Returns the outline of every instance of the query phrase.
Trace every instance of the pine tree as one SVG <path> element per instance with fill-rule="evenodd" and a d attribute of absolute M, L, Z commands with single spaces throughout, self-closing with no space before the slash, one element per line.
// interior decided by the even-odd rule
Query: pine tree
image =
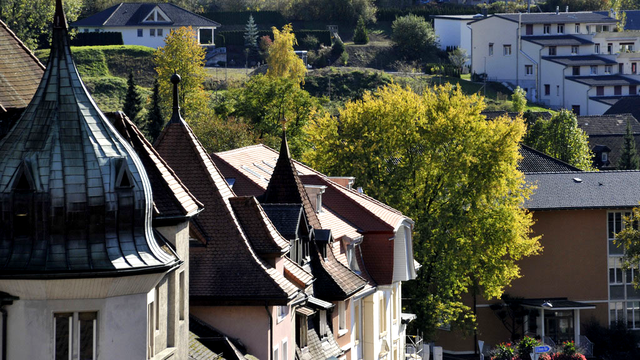
<path fill-rule="evenodd" d="M 123 105 L 123 110 L 126 115 L 140 127 L 140 124 L 137 123 L 135 119 L 142 108 L 142 101 L 141 96 L 137 89 L 134 77 L 132 72 L 130 72 L 127 83 L 127 87 L 128 85 L 125 101 Z"/>
<path fill-rule="evenodd" d="M 258 53 L 258 28 L 254 21 L 254 20 L 251 14 L 245 27 L 244 42 L 245 47 L 249 50 L 248 56 L 251 58 L 255 58 Z"/>
<path fill-rule="evenodd" d="M 164 124 L 164 120 L 162 114 L 160 103 L 161 103 L 158 79 L 155 79 L 154 84 L 147 120 L 147 133 L 149 138 L 152 143 L 156 140 L 163 128 Z"/>
<path fill-rule="evenodd" d="M 356 27 L 353 39 L 355 45 L 356 44 L 363 45 L 368 43 L 369 41 L 368 33 L 365 24 L 364 20 L 361 16 L 357 23 L 357 27 Z"/>
<path fill-rule="evenodd" d="M 632 131 L 631 125 L 629 121 L 627 121 L 627 125 L 626 132 L 624 138 L 624 143 L 620 158 L 618 162 L 618 169 L 623 170 L 638 170 L 640 167 L 640 160 L 637 153 L 636 148 L 635 140 Z"/>

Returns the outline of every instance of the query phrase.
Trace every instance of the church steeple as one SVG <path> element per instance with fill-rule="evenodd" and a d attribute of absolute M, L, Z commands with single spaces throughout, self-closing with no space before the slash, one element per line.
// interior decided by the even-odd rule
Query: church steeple
<path fill-rule="evenodd" d="M 0 142 L 0 208 L 3 212 L 0 221 L 0 277 L 15 274 L 22 276 L 37 276 L 44 273 L 60 276 L 74 276 L 84 273 L 97 274 L 101 273 L 162 270 L 176 265 L 177 259 L 162 250 L 155 239 L 151 228 L 152 196 L 149 181 L 140 160 L 133 150 L 117 133 L 98 108 L 83 84 L 71 55 L 66 20 L 61 0 L 57 0 L 53 23 L 51 50 L 45 73 L 35 94 L 24 113 L 7 135 Z"/>

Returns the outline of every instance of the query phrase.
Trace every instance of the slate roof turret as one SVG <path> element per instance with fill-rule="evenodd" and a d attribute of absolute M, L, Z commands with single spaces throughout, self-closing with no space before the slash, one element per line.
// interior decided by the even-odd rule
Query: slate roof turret
<path fill-rule="evenodd" d="M 127 142 L 122 139 L 95 104 L 80 78 L 70 51 L 68 30 L 61 0 L 56 0 L 50 56 L 44 75 L 26 110 L 7 135 L 0 142 L 0 273 L 0 277 L 67 277 L 106 276 L 155 271 L 162 272 L 179 265 L 180 261 L 161 249 L 161 240 L 155 238 L 151 228 L 152 194 L 149 179 L 139 158 Z"/>

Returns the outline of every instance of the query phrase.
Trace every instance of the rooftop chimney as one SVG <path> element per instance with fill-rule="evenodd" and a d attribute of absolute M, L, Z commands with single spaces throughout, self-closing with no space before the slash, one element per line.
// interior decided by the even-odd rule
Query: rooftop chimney
<path fill-rule="evenodd" d="M 564 12 L 568 13 L 569 11 L 569 7 L 567 4 L 566 9 L 566 11 Z"/>
<path fill-rule="evenodd" d="M 556 15 L 560 14 L 559 13 L 559 6 L 556 6 Z"/>

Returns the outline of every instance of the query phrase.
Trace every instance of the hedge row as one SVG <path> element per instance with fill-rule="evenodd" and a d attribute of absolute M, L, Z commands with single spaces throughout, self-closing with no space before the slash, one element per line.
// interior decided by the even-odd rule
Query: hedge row
<path fill-rule="evenodd" d="M 71 46 L 94 46 L 117 45 L 123 45 L 123 40 L 121 32 L 80 32 L 76 34 L 75 38 L 71 40 Z"/>
<path fill-rule="evenodd" d="M 452 77 L 460 78 L 460 69 L 452 64 L 444 64 L 428 63 L 424 65 L 425 73 L 428 74 L 437 74 Z"/>
<path fill-rule="evenodd" d="M 217 31 L 215 42 L 216 46 L 244 46 L 244 38 L 245 32 L 240 30 L 236 31 Z M 320 44 L 324 44 L 326 46 L 331 46 L 331 33 L 327 30 L 298 30 L 293 32 L 299 42 L 307 36 L 313 36 L 317 38 Z M 258 32 L 259 38 L 266 36 L 273 38 L 272 31 L 262 30 Z"/>
<path fill-rule="evenodd" d="M 223 25 L 246 25 L 251 14 L 253 17 L 254 21 L 257 25 L 266 24 L 273 26 L 281 27 L 287 23 L 282 14 L 276 11 L 229 11 L 225 12 L 210 12 L 202 14 L 204 17 L 217 22 Z"/>
<path fill-rule="evenodd" d="M 393 21 L 398 17 L 404 16 L 411 14 L 428 18 L 432 15 L 472 15 L 482 13 L 482 9 L 476 6 L 469 6 L 454 4 L 441 4 L 437 5 L 428 5 L 420 7 L 406 8 L 379 8 L 377 12 L 377 19 L 380 21 Z"/>

